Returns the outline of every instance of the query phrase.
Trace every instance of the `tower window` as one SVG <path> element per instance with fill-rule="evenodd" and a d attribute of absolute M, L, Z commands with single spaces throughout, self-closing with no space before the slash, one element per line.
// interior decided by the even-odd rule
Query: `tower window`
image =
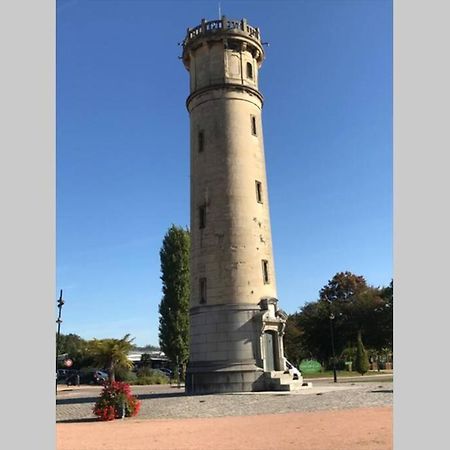
<path fill-rule="evenodd" d="M 200 304 L 204 304 L 207 302 L 207 298 L 206 294 L 207 288 L 206 278 L 200 278 L 199 281 L 200 299 Z"/>
<path fill-rule="evenodd" d="M 247 78 L 253 79 L 253 67 L 251 63 L 249 62 L 247 62 L 246 67 Z"/>
<path fill-rule="evenodd" d="M 262 198 L 262 183 L 259 181 L 255 180 L 256 194 L 257 202 L 259 203 L 263 203 Z"/>
<path fill-rule="evenodd" d="M 262 260 L 263 279 L 265 285 L 266 284 L 269 284 L 269 278 L 268 265 L 268 261 L 266 260 Z"/>
<path fill-rule="evenodd" d="M 198 134 L 198 152 L 200 153 L 204 151 L 204 132 L 202 131 L 201 130 Z"/>
<path fill-rule="evenodd" d="M 256 123 L 256 117 L 253 115 L 251 115 L 251 130 L 253 135 L 256 136 L 257 136 Z"/>
<path fill-rule="evenodd" d="M 201 229 L 205 228 L 206 224 L 206 207 L 207 206 L 203 205 L 199 207 L 199 228 Z"/>

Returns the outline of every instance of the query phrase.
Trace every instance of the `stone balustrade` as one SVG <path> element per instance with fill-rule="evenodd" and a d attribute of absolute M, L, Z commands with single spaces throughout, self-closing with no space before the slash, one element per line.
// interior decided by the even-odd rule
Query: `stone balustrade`
<path fill-rule="evenodd" d="M 231 31 L 235 30 L 241 33 L 245 34 L 251 38 L 261 41 L 260 32 L 258 28 L 253 27 L 248 24 L 246 19 L 238 20 L 234 19 L 230 19 L 222 15 L 222 19 L 209 21 L 202 19 L 201 24 L 193 28 L 188 28 L 186 37 L 183 42 L 184 47 L 193 40 L 202 36 L 215 33 L 219 31 Z"/>

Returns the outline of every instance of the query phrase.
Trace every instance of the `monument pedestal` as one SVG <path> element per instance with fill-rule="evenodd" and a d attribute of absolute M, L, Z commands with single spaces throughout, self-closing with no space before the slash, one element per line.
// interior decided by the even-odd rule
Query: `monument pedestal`
<path fill-rule="evenodd" d="M 199 367 L 188 367 L 186 377 L 186 392 L 189 394 L 201 394 L 220 393 L 261 391 L 265 390 L 265 379 L 263 369 L 253 364 L 239 364 L 233 365 L 227 364 L 226 367 L 203 366 Z"/>

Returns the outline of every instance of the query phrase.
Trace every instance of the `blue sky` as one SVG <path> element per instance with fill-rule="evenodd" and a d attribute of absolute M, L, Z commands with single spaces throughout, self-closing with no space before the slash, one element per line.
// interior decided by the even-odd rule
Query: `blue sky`
<path fill-rule="evenodd" d="M 61 331 L 88 338 L 120 337 L 129 332 L 139 345 L 158 344 L 158 307 L 161 297 L 159 250 L 165 233 L 172 223 L 186 227 L 189 223 L 189 118 L 184 104 L 188 93 L 188 74 L 178 58 L 187 27 L 196 26 L 202 17 L 210 20 L 218 18 L 218 1 L 160 1 L 57 0 L 57 137 L 57 256 L 55 302 L 63 288 L 65 301 Z M 260 27 L 264 41 L 269 43 L 260 76 L 260 89 L 265 98 L 263 121 L 276 275 L 280 307 L 291 314 L 308 301 L 317 300 L 318 292 L 336 272 L 348 270 L 363 277 L 374 286 L 388 285 L 393 275 L 392 208 L 392 2 L 383 0 L 312 1 L 220 1 L 222 13 L 233 18 L 246 17 L 251 25 Z"/>

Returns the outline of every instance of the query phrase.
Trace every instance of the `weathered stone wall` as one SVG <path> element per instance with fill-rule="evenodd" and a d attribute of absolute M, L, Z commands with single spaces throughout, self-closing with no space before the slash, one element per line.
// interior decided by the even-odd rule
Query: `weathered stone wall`
<path fill-rule="evenodd" d="M 245 91 L 231 90 L 225 88 L 208 91 L 190 101 L 191 130 L 191 308 L 200 303 L 199 278 L 207 277 L 207 305 L 230 303 L 252 303 L 257 305 L 262 297 L 276 297 L 276 283 L 272 247 L 266 174 L 264 156 L 261 114 L 261 101 L 257 96 Z M 262 260 L 268 261 L 269 282 L 264 284 Z M 205 208 L 205 227 L 199 228 L 201 206 Z M 256 181 L 261 183 L 262 203 L 257 200 Z M 202 152 L 198 151 L 200 133 L 203 133 L 204 147 Z M 252 115 L 256 124 L 256 136 L 252 134 Z"/>
<path fill-rule="evenodd" d="M 253 320 L 260 312 L 259 307 L 251 304 L 241 304 L 237 305 L 201 306 L 191 309 L 190 319 L 191 325 L 190 342 L 191 346 L 190 361 L 194 362 L 198 361 L 212 363 L 217 367 L 221 367 L 230 363 L 241 363 L 262 365 L 260 350 L 259 339 L 261 328 L 257 320 Z"/>

